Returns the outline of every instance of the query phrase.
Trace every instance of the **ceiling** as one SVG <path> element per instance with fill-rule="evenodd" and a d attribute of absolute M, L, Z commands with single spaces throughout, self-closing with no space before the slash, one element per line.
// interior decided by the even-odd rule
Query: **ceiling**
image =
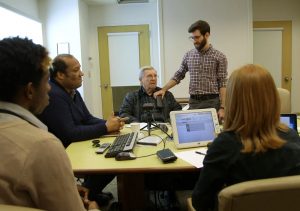
<path fill-rule="evenodd" d="M 118 1 L 121 1 L 123 3 L 142 3 L 149 2 L 149 0 L 83 0 L 85 2 L 89 5 L 103 5 L 118 4 Z M 153 0 L 150 0 L 151 1 Z"/>
<path fill-rule="evenodd" d="M 117 4 L 117 0 L 82 0 L 85 2 L 89 5 L 104 5 L 113 4 Z"/>

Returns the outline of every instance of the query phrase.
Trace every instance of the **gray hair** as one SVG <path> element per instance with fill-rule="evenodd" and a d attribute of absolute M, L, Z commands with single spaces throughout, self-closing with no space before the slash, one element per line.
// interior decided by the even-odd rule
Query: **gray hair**
<path fill-rule="evenodd" d="M 141 81 L 144 75 L 144 72 L 147 70 L 152 70 L 152 69 L 156 71 L 157 72 L 154 68 L 155 67 L 149 66 L 144 66 L 140 68 L 139 79 Z"/>

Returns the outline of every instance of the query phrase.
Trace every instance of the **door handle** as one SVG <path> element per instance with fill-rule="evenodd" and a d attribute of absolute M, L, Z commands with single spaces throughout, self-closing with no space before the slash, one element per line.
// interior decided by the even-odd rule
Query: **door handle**
<path fill-rule="evenodd" d="M 110 85 L 111 84 L 104 84 L 99 86 L 102 88 L 107 89 L 108 89 Z"/>
<path fill-rule="evenodd" d="M 284 79 L 285 82 L 289 82 L 289 77 L 287 76 L 285 76 Z"/>

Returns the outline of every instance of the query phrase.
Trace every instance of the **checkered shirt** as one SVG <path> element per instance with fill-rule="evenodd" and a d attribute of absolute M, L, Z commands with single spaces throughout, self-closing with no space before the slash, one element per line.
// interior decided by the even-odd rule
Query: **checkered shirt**
<path fill-rule="evenodd" d="M 183 60 L 179 69 L 174 75 L 172 79 L 178 82 L 185 78 L 185 74 L 189 71 L 190 75 L 189 92 L 190 95 L 213 94 L 219 94 L 219 88 L 226 87 L 227 75 L 228 75 L 227 68 L 227 60 L 225 55 L 221 52 L 215 49 L 211 46 L 204 52 L 200 52 L 196 49 L 192 49 L 184 55 Z"/>

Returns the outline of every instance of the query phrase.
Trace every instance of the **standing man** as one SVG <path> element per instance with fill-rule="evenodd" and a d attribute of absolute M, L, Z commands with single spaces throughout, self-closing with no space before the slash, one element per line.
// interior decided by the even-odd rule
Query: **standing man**
<path fill-rule="evenodd" d="M 106 120 L 97 118 L 91 115 L 86 106 L 80 94 L 76 89 L 82 85 L 83 72 L 81 70 L 81 66 L 78 60 L 73 56 L 69 54 L 63 54 L 55 57 L 52 63 L 52 68 L 50 71 L 50 84 L 52 88 L 50 92 L 49 91 L 50 100 L 49 104 L 39 117 L 48 127 L 49 131 L 58 137 L 66 148 L 69 145 L 73 142 L 87 140 L 97 138 L 110 132 L 119 131 L 125 124 L 120 118 L 112 115 Z M 89 198 L 98 202 L 103 205 L 107 204 L 112 197 L 112 193 L 103 193 L 102 190 L 114 177 L 114 175 L 92 175 L 85 178 L 84 186 L 89 189 Z"/>
<path fill-rule="evenodd" d="M 171 80 L 159 91 L 154 94 L 156 96 L 160 95 L 164 96 L 166 91 L 178 84 L 185 76 L 186 72 L 190 72 L 189 95 L 190 93 L 189 105 L 189 109 L 205 108 L 214 107 L 218 112 L 219 120 L 224 119 L 224 111 L 226 87 L 227 69 L 227 60 L 225 55 L 219 51 L 213 48 L 213 46 L 209 43 L 210 27 L 206 21 L 198 20 L 189 27 L 188 32 L 191 33 L 190 39 L 193 41 L 195 48 L 187 52 L 184 56 L 180 67 Z"/>
<path fill-rule="evenodd" d="M 49 75 L 48 69 L 50 60 L 47 50 L 43 46 L 35 44 L 30 40 L 26 38 L 22 39 L 18 37 L 7 38 L 0 41 L 0 149 L 0 157 L 1 161 L 0 170 L 0 204 L 16 205 L 20 206 L 36 208 L 51 211 L 64 211 L 68 210 L 77 211 L 81 211 L 85 210 L 76 187 L 70 162 L 64 149 L 60 141 L 52 134 L 47 131 L 47 127 L 34 116 L 42 112 L 49 102 L 49 98 L 48 94 L 50 87 L 48 83 Z M 86 204 L 89 209 L 97 208 L 97 203 L 86 201 Z"/>
<path fill-rule="evenodd" d="M 142 67 L 139 76 L 141 86 L 138 90 L 128 93 L 125 97 L 122 105 L 119 112 L 121 117 L 129 117 L 127 123 L 136 122 L 147 122 L 147 110 L 142 106 L 146 103 L 152 103 L 153 107 L 151 110 L 152 117 L 155 121 L 162 122 L 169 122 L 170 118 L 169 113 L 174 110 L 181 110 L 182 108 L 180 104 L 176 101 L 172 93 L 168 91 L 165 93 L 165 97 L 159 102 L 153 97 L 153 93 L 157 91 L 161 90 L 161 88 L 157 87 L 157 73 L 155 69 L 151 66 Z"/>

